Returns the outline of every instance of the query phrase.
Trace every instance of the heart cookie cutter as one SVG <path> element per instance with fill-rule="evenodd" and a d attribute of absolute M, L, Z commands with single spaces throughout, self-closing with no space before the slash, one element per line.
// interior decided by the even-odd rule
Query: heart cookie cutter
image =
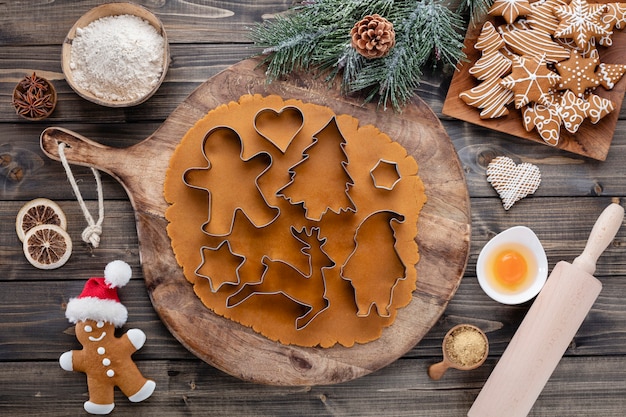
<path fill-rule="evenodd" d="M 284 154 L 289 146 L 304 126 L 304 117 L 302 112 L 299 108 L 292 106 L 287 106 L 278 111 L 271 108 L 264 108 L 257 112 L 254 118 L 254 128 L 259 135 L 271 143 Z"/>

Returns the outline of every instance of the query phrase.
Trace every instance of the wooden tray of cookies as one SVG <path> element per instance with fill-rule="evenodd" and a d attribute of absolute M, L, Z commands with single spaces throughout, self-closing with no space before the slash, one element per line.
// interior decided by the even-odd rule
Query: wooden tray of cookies
<path fill-rule="evenodd" d="M 511 103 L 509 115 L 493 119 L 480 119 L 479 110 L 466 104 L 459 98 L 459 94 L 480 84 L 468 71 L 481 56 L 481 52 L 474 47 L 484 23 L 490 21 L 496 26 L 506 22 L 500 17 L 485 16 L 473 26 L 469 26 L 464 43 L 464 51 L 467 57 L 467 61 L 462 62 L 453 76 L 443 108 L 443 114 L 499 132 L 540 143 L 546 145 L 544 141 L 534 129 L 529 132 L 524 128 L 521 111 L 515 109 Z M 623 77 L 610 91 L 600 87 L 596 88 L 594 94 L 611 100 L 615 105 L 615 110 L 603 118 L 597 124 L 593 124 L 586 119 L 575 134 L 569 132 L 562 128 L 559 142 L 556 148 L 601 161 L 606 159 L 613 137 L 626 89 L 626 77 Z M 614 44 L 610 47 L 598 47 L 601 62 L 612 64 L 626 64 L 626 30 L 620 30 L 614 29 L 612 37 Z M 601 0 L 602 4 L 609 2 Z"/>
<path fill-rule="evenodd" d="M 95 167 L 108 173 L 121 182 L 127 191 L 135 212 L 144 278 L 153 306 L 168 329 L 191 352 L 213 366 L 243 380 L 275 385 L 313 385 L 338 383 L 366 375 L 391 363 L 412 349 L 426 334 L 439 318 L 457 289 L 464 272 L 469 252 L 471 226 L 469 197 L 461 165 L 451 141 L 437 117 L 423 101 L 416 97 L 402 113 L 378 110 L 374 104 L 364 105 L 359 98 L 346 98 L 325 83 L 308 75 L 298 76 L 268 84 L 259 60 L 252 59 L 240 62 L 206 81 L 181 103 L 161 126 L 151 136 L 131 147 L 122 149 L 107 147 L 68 130 L 57 127 L 47 128 L 41 135 L 41 147 L 49 157 L 58 160 L 58 144 L 63 141 L 69 145 L 65 152 L 70 163 Z M 421 258 L 417 265 L 417 286 L 408 305 L 399 310 L 395 322 L 384 330 L 380 339 L 351 347 L 307 348 L 273 342 L 247 327 L 217 315 L 202 304 L 175 259 L 166 229 L 168 223 L 164 214 L 168 206 L 163 195 L 165 176 L 172 154 L 185 133 L 209 111 L 220 105 L 238 100 L 244 94 L 278 95 L 286 99 L 292 98 L 329 107 L 336 113 L 353 115 L 363 125 L 372 124 L 399 142 L 416 159 L 428 200 L 419 217 L 417 241 Z"/>

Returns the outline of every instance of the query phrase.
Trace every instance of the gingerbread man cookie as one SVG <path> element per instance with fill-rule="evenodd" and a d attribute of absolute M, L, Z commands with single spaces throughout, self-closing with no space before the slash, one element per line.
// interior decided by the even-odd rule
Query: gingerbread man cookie
<path fill-rule="evenodd" d="M 83 346 L 83 350 L 74 350 L 63 353 L 59 360 L 61 368 L 68 371 L 82 372 L 86 374 L 89 393 L 89 400 L 84 403 L 85 410 L 92 414 L 109 414 L 114 408 L 114 390 L 116 386 L 133 402 L 140 402 L 150 397 L 156 386 L 155 382 L 144 377 L 131 358 L 132 354 L 144 345 L 146 338 L 144 332 L 138 329 L 131 329 L 119 338 L 115 336 L 115 328 L 126 324 L 127 311 L 117 296 L 117 288 L 127 284 L 131 276 L 131 270 L 129 265 L 122 261 L 113 261 L 106 266 L 103 278 L 90 278 L 79 297 L 70 299 L 65 313 L 69 321 L 75 324 L 76 337 Z"/>

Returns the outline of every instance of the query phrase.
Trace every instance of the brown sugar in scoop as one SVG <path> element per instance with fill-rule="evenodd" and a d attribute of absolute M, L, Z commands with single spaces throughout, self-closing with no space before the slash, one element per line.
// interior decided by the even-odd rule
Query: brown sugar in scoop
<path fill-rule="evenodd" d="M 445 336 L 442 344 L 443 354 L 443 361 L 430 366 L 428 370 L 428 374 L 431 379 L 437 380 L 441 378 L 448 368 L 453 368 L 461 370 L 470 370 L 475 369 L 481 365 L 486 360 L 488 353 L 488 340 L 483 331 L 474 326 L 467 324 L 461 324 L 452 328 Z"/>

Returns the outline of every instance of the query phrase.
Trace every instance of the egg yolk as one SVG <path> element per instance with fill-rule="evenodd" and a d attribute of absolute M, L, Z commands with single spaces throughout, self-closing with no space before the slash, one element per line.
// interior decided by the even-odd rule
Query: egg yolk
<path fill-rule="evenodd" d="M 510 248 L 499 253 L 494 259 L 493 270 L 495 277 L 500 283 L 502 285 L 510 289 L 513 289 L 524 282 L 528 271 L 528 266 L 525 257 L 520 253 Z"/>

